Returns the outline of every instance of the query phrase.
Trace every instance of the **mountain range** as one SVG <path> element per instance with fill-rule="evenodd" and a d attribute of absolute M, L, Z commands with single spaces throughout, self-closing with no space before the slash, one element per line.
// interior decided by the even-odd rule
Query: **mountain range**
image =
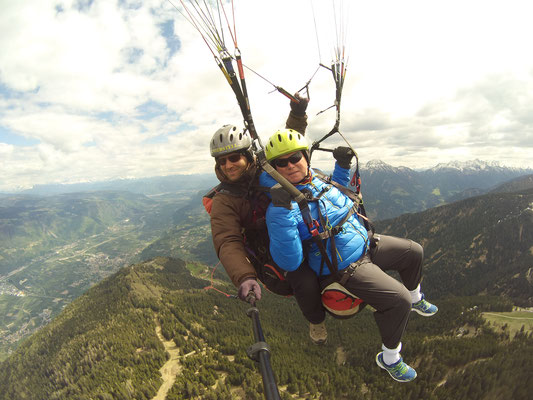
<path fill-rule="evenodd" d="M 309 347 L 306 324 L 293 300 L 266 293 L 259 306 L 266 339 L 271 347 L 273 368 L 284 399 L 292 395 L 302 398 L 350 398 L 507 399 L 528 399 L 533 388 L 528 375 L 532 367 L 533 345 L 530 326 L 512 332 L 507 324 L 494 325 L 485 321 L 485 314 L 511 310 L 514 305 L 533 307 L 533 190 L 531 176 L 505 183 L 493 192 L 392 219 L 375 222 L 377 232 L 411 238 L 423 244 L 425 251 L 423 290 L 439 307 L 439 313 L 433 318 L 411 318 L 402 353 L 420 373 L 415 383 L 399 386 L 374 364 L 373 358 L 380 345 L 370 311 L 366 310 L 350 321 L 328 318 L 329 344 L 324 347 Z M 37 398 L 72 399 L 95 398 L 153 399 L 162 387 L 169 388 L 166 398 L 261 399 L 262 387 L 256 364 L 247 358 L 245 349 L 253 343 L 251 322 L 245 315 L 246 306 L 228 296 L 236 292 L 221 268 L 211 269 L 201 264 L 163 257 L 154 258 L 120 269 L 71 302 L 54 318 L 20 345 L 0 366 L 0 399 Z M 164 218 L 184 227 L 183 235 L 166 250 L 171 253 L 184 246 L 194 250 L 210 243 L 208 231 L 188 233 L 186 226 L 207 225 L 206 212 L 193 209 L 186 203 Z M 142 251 L 165 252 L 165 242 L 156 240 Z M 198 203 L 200 192 L 190 202 Z M 180 374 L 168 374 L 172 368 Z"/>
<path fill-rule="evenodd" d="M 217 180 L 213 173 L 208 174 L 174 175 L 148 177 L 144 178 L 118 179 L 106 181 L 85 182 L 68 184 L 42 184 L 36 185 L 29 189 L 22 190 L 12 193 L 0 193 L 0 197 L 8 195 L 27 195 L 46 196 L 70 193 L 102 191 L 127 191 L 133 193 L 148 195 L 161 195 L 167 193 L 181 192 L 184 190 L 198 190 L 215 185 Z"/>
<path fill-rule="evenodd" d="M 130 192 L 101 191 L 97 192 L 69 193 L 48 196 L 18 195 L 0 198 L 0 360 L 22 340 L 59 313 L 63 308 L 93 285 L 126 265 L 140 260 L 139 255 L 146 247 L 174 225 L 172 217 L 176 210 L 176 204 L 189 199 L 188 193 L 150 197 Z"/>
<path fill-rule="evenodd" d="M 453 161 L 445 164 L 441 163 L 431 168 L 418 170 L 405 167 L 395 167 L 378 160 L 372 160 L 360 167 L 362 182 L 362 191 L 368 214 L 374 220 L 392 218 L 408 212 L 415 212 L 468 197 L 485 193 L 502 183 L 524 175 L 533 174 L 533 169 L 505 167 L 495 162 L 487 162 L 479 160 L 464 162 Z M 111 181 L 70 184 L 53 184 L 37 185 L 30 189 L 15 193 L 15 195 L 26 194 L 44 196 L 78 192 L 101 191 L 125 191 L 152 196 L 164 196 L 187 190 L 192 192 L 205 191 L 218 183 L 214 174 L 194 174 L 192 175 L 177 175 L 132 179 L 120 179 Z M 0 198 L 8 194 L 0 194 Z"/>
<path fill-rule="evenodd" d="M 445 164 L 440 164 L 432 168 L 424 170 L 415 170 L 405 167 L 394 167 L 378 160 L 373 160 L 360 167 L 362 183 L 362 192 L 366 210 L 370 218 L 377 220 L 392 218 L 407 213 L 416 212 L 469 197 L 486 193 L 500 185 L 501 183 L 527 175 L 533 174 L 533 169 L 502 167 L 495 163 L 489 163 L 477 160 L 469 162 L 452 162 Z"/>
<path fill-rule="evenodd" d="M 193 177 L 163 177 L 168 183 L 175 178 L 176 185 L 160 186 L 161 180 L 130 181 L 120 182 L 126 187 L 131 184 L 140 191 L 146 190 L 149 194 L 105 190 L 99 191 L 72 192 L 74 188 L 62 187 L 64 193 L 43 196 L 34 194 L 5 195 L 0 198 L 0 360 L 16 347 L 21 340 L 34 332 L 56 315 L 68 304 L 93 285 L 126 265 L 159 256 L 201 261 L 209 266 L 218 263 L 210 238 L 209 218 L 201 204 L 201 196 L 209 189 Z M 415 208 L 413 212 L 423 210 L 428 204 L 423 200 L 435 186 L 427 185 L 422 191 L 420 172 L 387 166 L 382 163 L 370 163 L 363 178 L 363 191 L 366 208 L 372 212 L 406 212 Z M 513 191 L 531 187 L 531 177 L 507 182 L 501 191 Z M 389 196 L 399 185 L 406 194 L 402 196 Z M 514 296 L 518 304 L 527 304 L 529 296 Z M 376 191 L 377 200 L 371 201 L 372 191 L 381 188 L 381 192 Z M 478 164 L 477 170 L 495 169 L 490 164 L 483 168 Z M 515 293 L 512 285 L 506 284 L 506 290 Z M 513 175 L 518 172 L 505 169 L 505 173 Z M 465 260 L 458 268 L 469 263 Z M 432 183 L 440 182 L 436 176 Z M 435 244 L 442 240 L 436 236 Z M 475 194 L 489 189 L 479 189 Z M 370 184 L 372 178 L 378 183 Z"/>

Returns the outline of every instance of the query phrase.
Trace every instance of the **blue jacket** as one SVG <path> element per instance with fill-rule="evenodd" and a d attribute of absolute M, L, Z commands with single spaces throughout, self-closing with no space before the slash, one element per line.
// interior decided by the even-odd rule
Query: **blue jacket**
<path fill-rule="evenodd" d="M 292 201 L 290 210 L 286 208 L 275 206 L 271 203 L 267 210 L 266 219 L 270 241 L 270 249 L 272 257 L 279 267 L 287 271 L 295 271 L 306 257 L 311 268 L 320 276 L 322 256 L 305 223 L 297 203 Z M 300 190 L 308 189 L 315 198 L 329 185 L 329 190 L 322 195 L 318 201 L 309 201 L 312 218 L 319 222 L 318 206 L 327 224 L 332 227 L 342 220 L 349 211 L 353 203 L 348 197 L 335 187 L 324 182 L 311 170 L 312 177 L 309 183 L 295 186 Z M 366 229 L 359 221 L 357 215 L 353 213 L 342 227 L 342 231 L 335 236 L 335 243 L 337 251 L 338 269 L 343 270 L 362 256 L 368 244 L 368 235 Z M 336 162 L 332 180 L 346 187 L 349 181 L 349 170 L 341 168 Z M 260 175 L 260 186 L 271 187 L 277 183 L 271 176 L 264 172 Z M 330 260 L 331 256 L 330 240 L 324 241 Z M 329 275 L 330 273 L 326 263 L 324 263 L 322 275 Z M 301 242 L 309 240 L 310 246 L 303 246 Z M 320 225 L 319 232 L 323 232 L 324 228 Z"/>

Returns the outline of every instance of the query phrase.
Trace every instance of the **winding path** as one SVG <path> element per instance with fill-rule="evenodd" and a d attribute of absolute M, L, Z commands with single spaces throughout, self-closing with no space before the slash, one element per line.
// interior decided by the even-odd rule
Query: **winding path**
<path fill-rule="evenodd" d="M 179 360 L 179 349 L 172 340 L 166 341 L 161 332 L 161 327 L 158 321 L 156 321 L 156 334 L 170 356 L 169 360 L 161 367 L 160 372 L 162 376 L 163 382 L 156 395 L 152 400 L 165 400 L 168 392 L 174 383 L 177 375 L 181 373 L 182 367 Z"/>

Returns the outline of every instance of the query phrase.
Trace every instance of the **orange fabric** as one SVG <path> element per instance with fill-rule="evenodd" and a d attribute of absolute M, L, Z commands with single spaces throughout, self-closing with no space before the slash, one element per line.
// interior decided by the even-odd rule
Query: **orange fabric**
<path fill-rule="evenodd" d="M 212 203 L 213 199 L 211 198 L 203 197 L 203 198 L 202 202 L 204 207 L 208 214 L 211 214 L 212 207 Z"/>

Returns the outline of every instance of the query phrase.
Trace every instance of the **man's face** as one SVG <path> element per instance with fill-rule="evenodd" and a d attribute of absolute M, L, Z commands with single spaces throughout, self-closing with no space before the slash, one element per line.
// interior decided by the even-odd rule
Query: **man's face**
<path fill-rule="evenodd" d="M 233 182 L 238 180 L 246 170 L 248 167 L 249 163 L 246 157 L 241 153 L 235 152 L 224 156 L 218 157 L 216 160 L 217 164 L 219 165 L 221 170 L 228 179 Z"/>
<path fill-rule="evenodd" d="M 306 159 L 301 151 L 297 151 L 280 157 L 276 159 L 272 162 L 275 166 L 276 170 L 285 178 L 291 183 L 294 184 L 298 183 L 304 179 L 307 175 L 308 168 L 308 164 Z"/>

